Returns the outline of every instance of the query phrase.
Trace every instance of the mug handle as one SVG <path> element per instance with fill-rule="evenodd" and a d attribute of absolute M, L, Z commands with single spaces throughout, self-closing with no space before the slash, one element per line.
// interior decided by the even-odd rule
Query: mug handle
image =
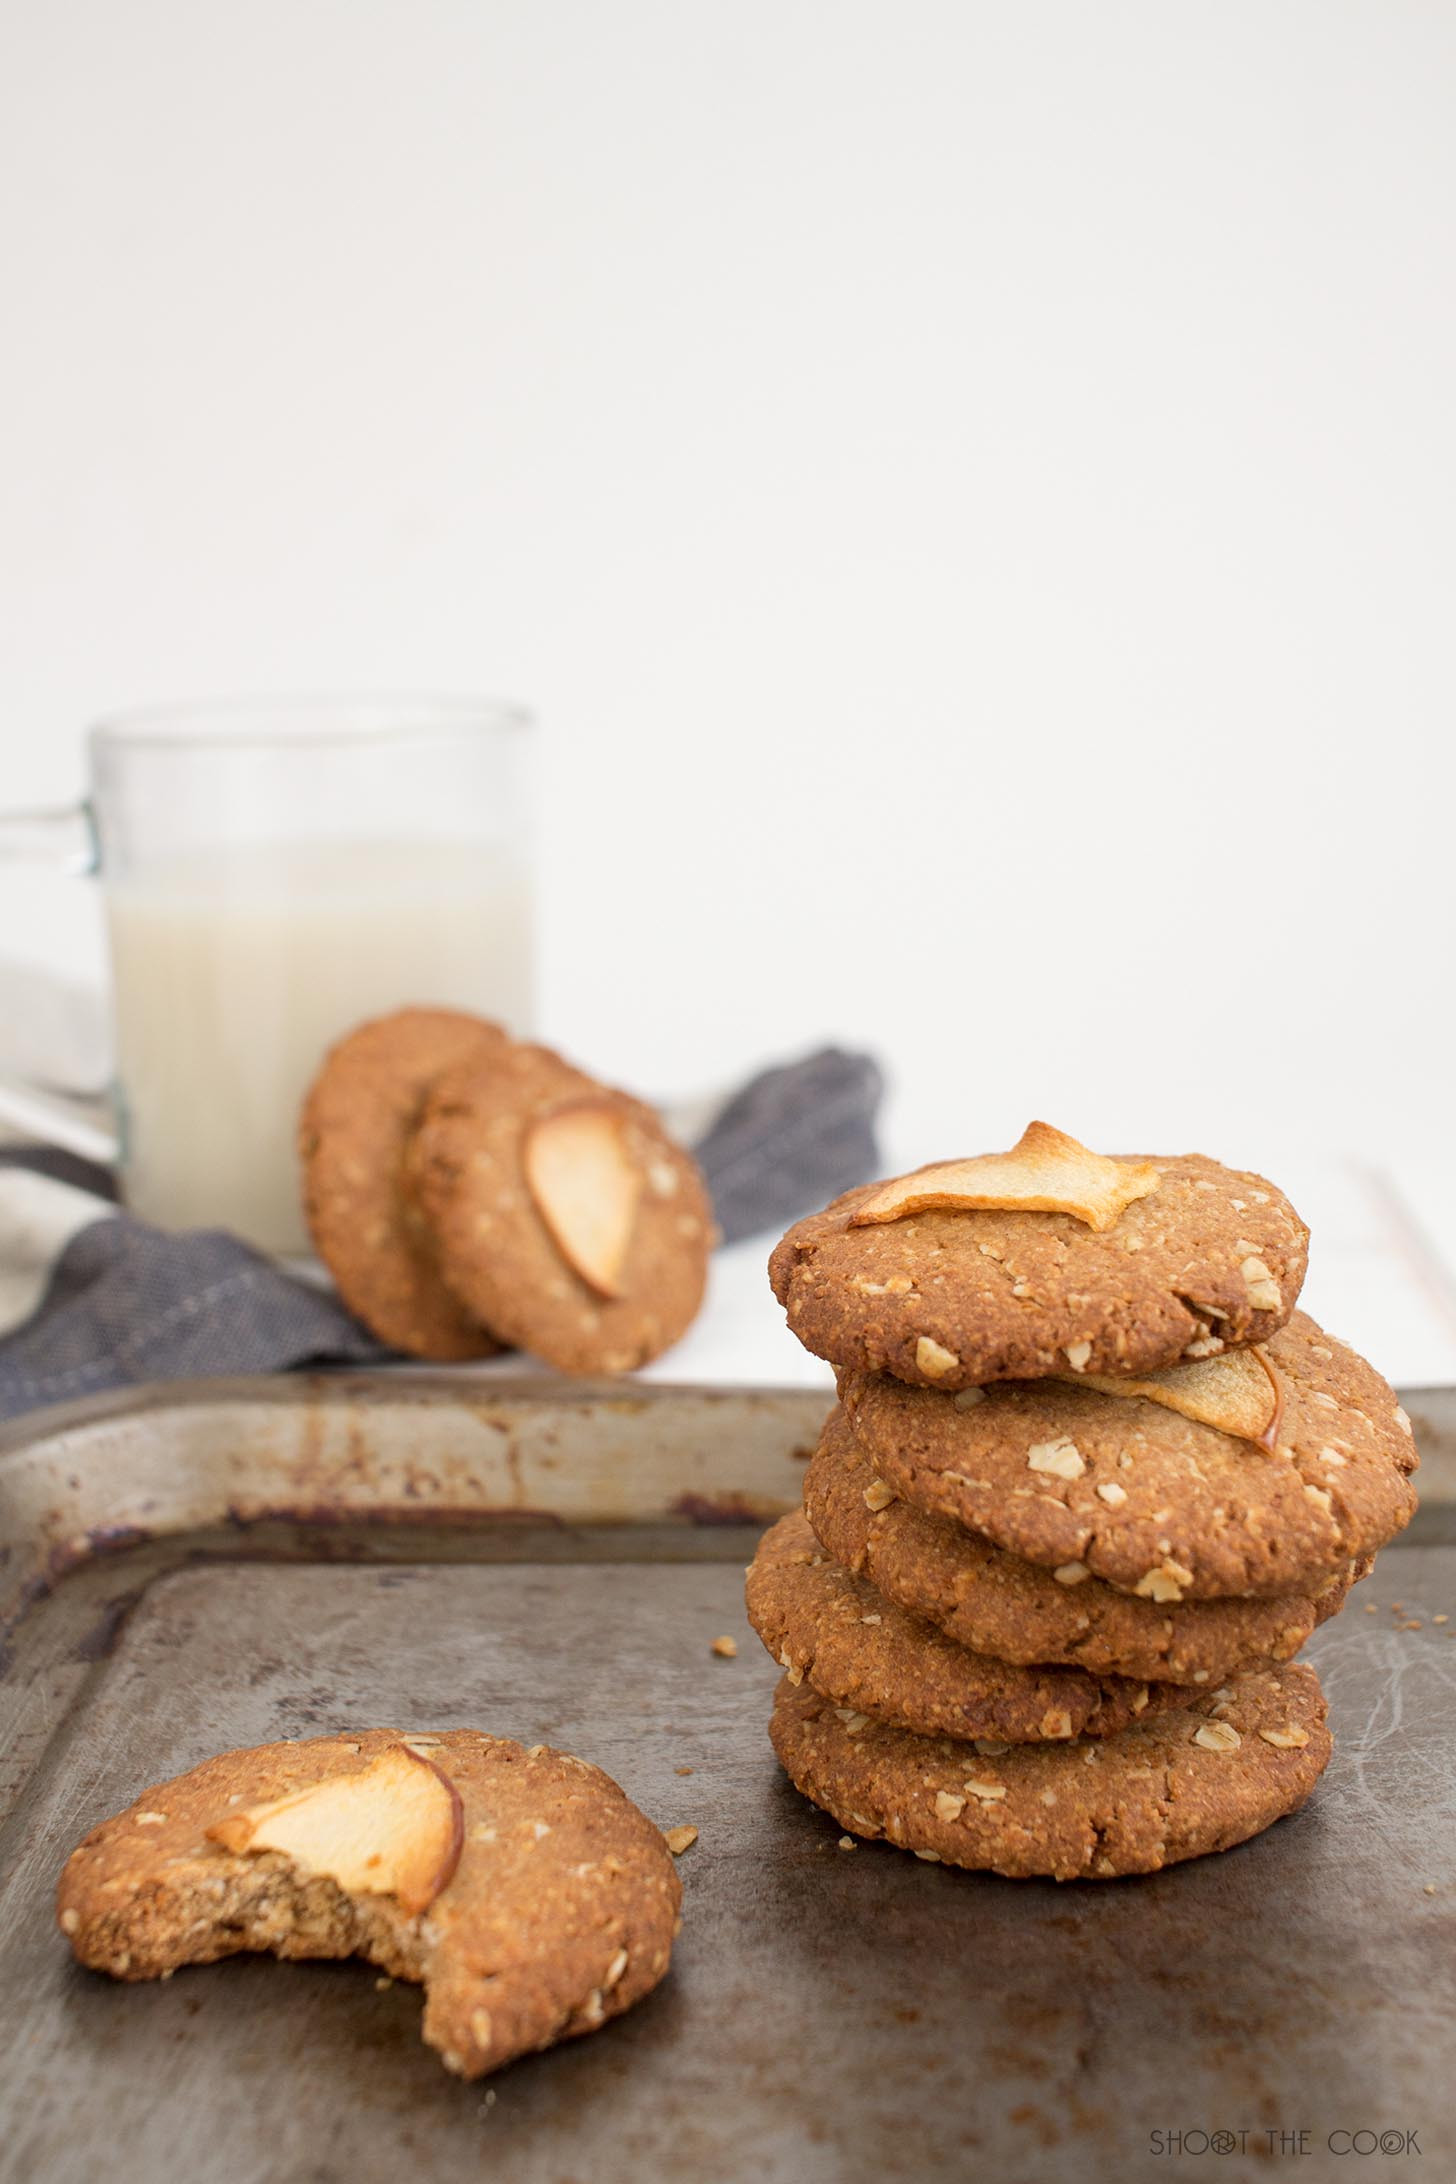
<path fill-rule="evenodd" d="M 119 1138 L 103 1101 L 14 1078 L 0 1078 L 0 1119 L 22 1133 L 110 1166 L 119 1158 Z M 38 866 L 73 876 L 93 875 L 99 868 L 98 844 L 90 806 L 83 804 L 0 814 L 0 861 Z"/>

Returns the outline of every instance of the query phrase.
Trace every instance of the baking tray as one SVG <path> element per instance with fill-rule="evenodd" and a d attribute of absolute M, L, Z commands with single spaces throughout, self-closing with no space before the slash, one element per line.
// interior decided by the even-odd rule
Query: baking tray
<path fill-rule="evenodd" d="M 760 1524 L 795 1501 L 822 1395 L 345 1376 L 177 1387 L 49 1413 L 0 1439 L 0 2176 L 44 2184 L 83 2179 L 396 2184 L 406 2174 L 560 2184 L 667 2178 L 785 2180 L 994 2177 L 998 2184 L 1213 2172 L 1226 2178 L 1387 2173 L 1399 2133 L 1430 2177 L 1456 2175 L 1453 1747 L 1456 1615 L 1456 1392 L 1407 1395 L 1426 1459 L 1422 1516 L 1310 1649 L 1329 1691 L 1338 1755 L 1311 1805 L 1252 1845 L 1145 1880 L 1059 1886 L 956 1873 L 875 1845 L 839 1850 L 839 1830 L 779 1777 L 764 1732 L 775 1671 L 743 1623 L 741 1572 Z M 54 1928 L 51 1896 L 63 1856 L 92 1822 L 217 1748 L 359 1725 L 474 1726 L 569 1748 L 605 1766 L 658 1822 L 702 1831 L 682 1861 L 686 1915 L 670 1978 L 652 1999 L 601 2032 L 466 2087 L 418 2041 L 418 1992 L 359 1965 L 286 1965 L 251 1957 L 129 1988 L 79 1969 Z M 733 1661 L 709 1650 L 725 1630 L 741 1641 Z"/>

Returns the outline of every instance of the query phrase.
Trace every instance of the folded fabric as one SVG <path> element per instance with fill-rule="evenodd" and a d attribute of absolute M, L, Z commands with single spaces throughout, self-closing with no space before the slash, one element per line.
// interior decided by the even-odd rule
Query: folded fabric
<path fill-rule="evenodd" d="M 0 1148 L 0 1417 L 145 1381 L 272 1372 L 309 1365 L 377 1363 L 391 1356 L 343 1307 L 330 1289 L 293 1273 L 226 1231 L 163 1232 L 119 1208 L 110 1172 L 47 1147 Z M 785 1223 L 878 1170 L 874 1122 L 882 1093 L 881 1072 L 872 1058 L 830 1049 L 764 1072 L 715 1107 L 695 1144 L 726 1243 Z"/>

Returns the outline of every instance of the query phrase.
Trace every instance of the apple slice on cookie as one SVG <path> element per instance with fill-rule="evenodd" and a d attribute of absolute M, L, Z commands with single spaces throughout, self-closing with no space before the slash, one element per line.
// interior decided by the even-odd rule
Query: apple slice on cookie
<path fill-rule="evenodd" d="M 357 1772 L 332 1776 L 275 1800 L 236 1811 L 205 1829 L 208 1839 L 238 1853 L 278 1852 L 305 1874 L 325 1875 L 348 1894 L 392 1895 L 410 1917 L 424 1911 L 448 1884 L 459 1862 L 463 1838 L 463 1811 L 456 1786 L 440 1768 L 405 1744 L 392 1745 Z"/>
<path fill-rule="evenodd" d="M 886 1183 L 856 1207 L 849 1220 L 852 1228 L 900 1220 L 921 1211 L 995 1211 L 1064 1213 L 1078 1219 L 1094 1232 L 1110 1229 L 1129 1205 L 1157 1190 L 1160 1170 L 1149 1160 L 1115 1160 L 1095 1153 L 1052 1126 L 1034 1120 L 1011 1151 L 937 1163 Z"/>
<path fill-rule="evenodd" d="M 1138 1398 L 1157 1403 L 1185 1417 L 1270 1451 L 1274 1447 L 1284 1406 L 1282 1383 L 1263 1346 L 1256 1345 L 1212 1358 L 1192 1361 L 1141 1376 L 1057 1375 L 1122 1401 Z"/>
<path fill-rule="evenodd" d="M 570 1266 L 598 1295 L 612 1300 L 623 1295 L 622 1278 L 644 1182 L 643 1172 L 628 1148 L 626 1118 L 618 1104 L 606 1099 L 574 1102 L 540 1116 L 527 1129 L 522 1156 L 530 1194 L 556 1245 Z"/>

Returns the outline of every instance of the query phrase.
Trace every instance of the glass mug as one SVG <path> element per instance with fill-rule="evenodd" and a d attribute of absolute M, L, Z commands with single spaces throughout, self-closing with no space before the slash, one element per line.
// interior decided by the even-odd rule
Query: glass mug
<path fill-rule="evenodd" d="M 53 1141 L 117 1160 L 126 1205 L 162 1227 L 225 1226 L 275 1254 L 307 1251 L 294 1156 L 300 1100 L 328 1044 L 361 1020 L 406 1004 L 458 1006 L 504 1022 L 519 1035 L 534 1028 L 529 716 L 511 706 L 465 700 L 371 698 L 243 702 L 140 712 L 103 721 L 89 735 L 90 796 L 74 810 L 0 818 L 0 852 L 101 874 L 110 947 L 115 1048 L 111 1135 L 89 1131 L 37 1089 L 0 1088 L 0 1114 Z"/>

